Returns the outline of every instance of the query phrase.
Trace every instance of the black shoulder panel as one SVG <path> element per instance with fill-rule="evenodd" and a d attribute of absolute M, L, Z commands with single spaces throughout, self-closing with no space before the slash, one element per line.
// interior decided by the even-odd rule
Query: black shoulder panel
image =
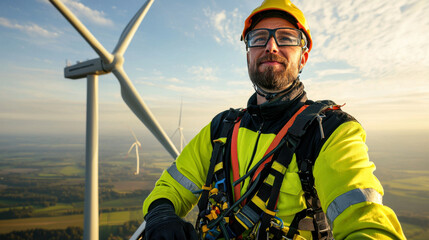
<path fill-rule="evenodd" d="M 226 110 L 218 114 L 212 119 L 210 128 L 211 134 L 211 140 L 213 140 L 219 138 L 220 135 L 223 127 L 223 121 L 226 117 L 228 114 L 230 110 Z"/>
<path fill-rule="evenodd" d="M 308 128 L 301 141 L 301 142 L 296 151 L 298 161 L 301 161 L 307 159 L 311 161 L 314 165 L 314 162 L 318 156 L 321 149 L 323 145 L 326 141 L 337 128 L 337 127 L 346 122 L 351 121 L 356 121 L 352 116 L 341 110 L 328 110 L 324 112 L 325 116 L 322 121 L 323 130 L 325 137 L 324 139 L 321 139 L 320 127 L 317 121 L 313 121 L 313 122 Z"/>

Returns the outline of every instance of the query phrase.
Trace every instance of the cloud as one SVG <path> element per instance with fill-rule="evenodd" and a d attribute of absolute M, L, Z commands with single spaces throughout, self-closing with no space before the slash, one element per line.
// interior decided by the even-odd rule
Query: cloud
<path fill-rule="evenodd" d="M 225 84 L 228 86 L 239 87 L 247 88 L 251 87 L 251 83 L 248 79 L 247 81 L 229 81 Z"/>
<path fill-rule="evenodd" d="M 37 35 L 46 38 L 54 38 L 59 36 L 59 33 L 55 32 L 52 32 L 43 28 L 36 24 L 35 23 L 23 24 L 16 23 L 6 18 L 0 17 L 0 26 L 6 27 L 7 28 L 19 30 L 27 34 L 32 36 Z"/>
<path fill-rule="evenodd" d="M 181 84 L 185 82 L 175 77 L 165 77 L 161 71 L 154 69 L 152 72 L 153 75 L 152 76 L 148 76 L 138 77 L 136 80 L 136 84 L 141 84 L 149 86 L 154 86 L 161 83 L 165 83 L 168 82 L 170 83 Z"/>
<path fill-rule="evenodd" d="M 14 66 L 14 68 L 20 71 L 31 73 L 31 74 L 40 73 L 46 75 L 55 76 L 61 71 L 56 70 L 40 68 L 25 67 L 19 66 Z"/>
<path fill-rule="evenodd" d="M 356 73 L 356 70 L 354 69 L 325 69 L 327 70 L 322 70 L 317 72 L 318 76 L 321 77 L 336 75 L 343 74 L 349 74 Z"/>
<path fill-rule="evenodd" d="M 101 11 L 94 10 L 83 4 L 77 0 L 63 0 L 63 3 L 69 7 L 71 11 L 79 17 L 85 18 L 86 19 L 93 23 L 97 24 L 98 25 L 108 26 L 112 26 L 113 22 L 105 17 L 105 12 Z"/>
<path fill-rule="evenodd" d="M 239 41 L 242 29 L 241 30 L 242 23 L 244 18 L 237 8 L 236 8 L 230 12 L 225 11 L 227 10 L 214 11 L 209 8 L 204 9 L 204 13 L 209 19 L 209 25 L 213 30 L 213 36 L 216 42 L 222 44 L 227 43 L 232 45 L 238 48 L 243 48 L 243 44 Z"/>
<path fill-rule="evenodd" d="M 404 72 L 399 74 L 392 74 L 377 78 L 357 78 L 349 80 L 337 80 L 315 81 L 303 80 L 306 87 L 306 91 L 310 99 L 316 100 L 325 99 L 331 99 L 340 104 L 346 103 L 344 110 L 350 113 L 358 119 L 366 129 L 377 130 L 383 129 L 387 130 L 410 129 L 429 129 L 429 125 L 426 122 L 429 117 L 429 112 L 427 106 L 429 99 L 429 88 L 425 78 L 429 74 L 429 70 L 418 72 L 410 70 L 410 72 Z M 408 79 L 413 71 L 413 80 Z"/>
<path fill-rule="evenodd" d="M 168 78 L 167 81 L 173 83 L 183 83 L 183 81 L 177 78 L 173 77 L 172 78 Z"/>
<path fill-rule="evenodd" d="M 194 79 L 208 81 L 214 82 L 212 81 L 216 81 L 219 79 L 215 76 L 215 72 L 213 68 L 209 67 L 195 66 L 193 66 L 188 69 L 188 72 L 192 74 Z"/>
<path fill-rule="evenodd" d="M 394 71 L 401 71 L 411 66 L 429 67 L 429 54 L 422 54 L 423 49 L 427 49 L 429 45 L 427 41 L 429 37 L 429 32 L 425 30 L 429 24 L 429 19 L 426 15 L 429 10 L 429 2 L 420 0 L 399 0 L 395 1 L 383 0 L 374 2 L 369 0 L 357 1 L 305 1 L 301 0 L 296 3 L 302 10 L 307 17 L 309 22 L 314 41 L 314 46 L 310 58 L 314 62 L 339 61 L 345 61 L 351 66 L 356 68 L 365 76 L 379 76 Z"/>
<path fill-rule="evenodd" d="M 235 106 L 241 102 L 245 104 L 247 99 L 253 91 L 248 87 L 236 89 L 238 88 L 231 89 L 229 88 L 216 89 L 210 86 L 206 86 L 200 85 L 190 87 L 186 86 L 167 85 L 161 87 L 165 88 L 165 89 L 180 93 L 185 96 L 191 96 L 194 98 L 198 98 L 200 102 L 204 102 L 205 104 L 209 104 L 213 107 L 224 105 L 231 106 Z M 218 103 L 223 102 L 220 104 Z"/>
<path fill-rule="evenodd" d="M 154 86 L 156 85 L 152 82 L 147 81 L 143 80 L 136 80 L 135 82 L 136 84 L 140 84 L 148 86 Z"/>

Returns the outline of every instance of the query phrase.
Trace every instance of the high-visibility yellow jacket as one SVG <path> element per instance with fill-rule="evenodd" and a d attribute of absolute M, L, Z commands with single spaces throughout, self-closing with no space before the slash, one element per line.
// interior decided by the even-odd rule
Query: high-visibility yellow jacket
<path fill-rule="evenodd" d="M 383 187 L 373 173 L 375 166 L 373 162 L 369 161 L 365 142 L 366 134 L 360 124 L 349 115 L 340 110 L 328 111 L 322 123 L 326 138 L 321 140 L 319 128 L 308 129 L 305 139 L 296 152 L 304 157 L 316 159 L 313 171 L 315 186 L 322 205 L 323 210 L 331 223 L 335 239 L 405 239 L 399 222 L 393 210 L 382 204 Z M 183 217 L 196 205 L 199 196 L 191 191 L 199 190 L 205 183 L 213 149 L 212 140 L 216 138 L 221 130 L 222 121 L 227 111 L 216 116 L 211 123 L 204 127 L 184 149 L 173 165 L 162 174 L 154 189 L 144 202 L 142 214 L 146 214 L 151 203 L 158 199 L 165 198 L 173 203 L 177 216 Z M 249 100 L 247 111 L 242 119 L 238 135 L 238 156 L 240 177 L 242 176 L 262 158 L 276 134 L 296 111 L 302 106 L 307 99 L 301 83 L 284 97 L 277 101 L 256 105 L 256 95 L 252 96 Z M 298 167 L 295 154 L 287 170 L 282 184 L 277 207 L 277 216 L 283 220 L 285 225 L 289 225 L 296 213 L 306 208 L 305 201 L 298 172 Z M 241 191 L 242 196 L 247 189 L 250 180 L 246 180 Z M 311 232 L 301 231 L 302 236 L 311 240 Z"/>

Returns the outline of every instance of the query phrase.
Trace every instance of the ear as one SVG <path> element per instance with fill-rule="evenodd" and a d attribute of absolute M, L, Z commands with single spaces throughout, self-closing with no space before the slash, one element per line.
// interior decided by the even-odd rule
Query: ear
<path fill-rule="evenodd" d="M 302 53 L 301 58 L 301 62 L 300 69 L 301 71 L 304 67 L 308 59 L 308 51 L 306 51 Z"/>

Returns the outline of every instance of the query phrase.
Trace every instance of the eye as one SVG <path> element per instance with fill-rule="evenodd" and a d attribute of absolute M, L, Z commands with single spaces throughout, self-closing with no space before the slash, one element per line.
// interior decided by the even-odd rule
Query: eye
<path fill-rule="evenodd" d="M 285 34 L 281 34 L 283 35 L 278 36 L 277 40 L 282 43 L 294 43 L 296 40 L 297 39 L 293 36 Z"/>
<path fill-rule="evenodd" d="M 252 41 L 253 44 L 264 44 L 266 42 L 267 38 L 263 36 L 256 36 Z"/>

